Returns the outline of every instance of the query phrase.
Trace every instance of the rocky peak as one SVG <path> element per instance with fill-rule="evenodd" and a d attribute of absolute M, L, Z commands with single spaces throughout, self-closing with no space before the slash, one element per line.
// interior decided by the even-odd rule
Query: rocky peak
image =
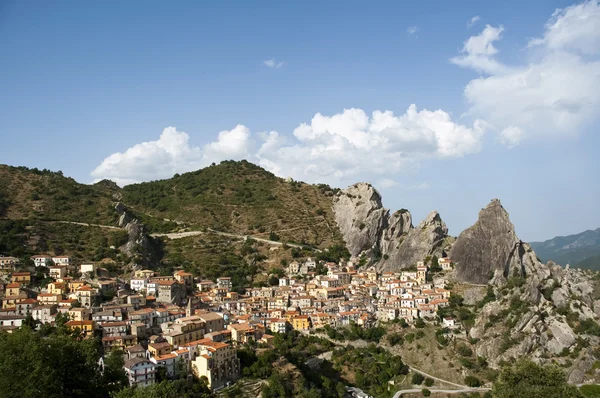
<path fill-rule="evenodd" d="M 493 199 L 487 206 L 480 211 L 476 223 L 461 233 L 454 244 L 450 253 L 450 257 L 456 264 L 457 278 L 462 281 L 474 283 L 487 283 L 499 271 L 504 277 L 508 276 L 508 270 L 513 260 L 523 254 L 522 247 L 507 213 L 498 199 Z"/>
<path fill-rule="evenodd" d="M 498 199 L 493 199 L 488 205 L 479 212 L 478 220 L 470 227 L 461 233 L 452 247 L 450 254 L 451 259 L 456 263 L 457 277 L 460 281 L 483 284 L 490 281 L 496 284 L 501 284 L 508 278 L 515 276 L 524 277 L 531 276 L 537 281 L 550 275 L 550 269 L 539 262 L 529 244 L 521 241 L 517 236 L 508 214 Z M 532 284 L 531 299 L 538 300 L 539 293 Z"/>
<path fill-rule="evenodd" d="M 386 271 L 393 271 L 415 265 L 418 261 L 422 261 L 425 257 L 436 254 L 440 255 L 447 237 L 448 230 L 445 224 L 442 220 L 438 212 L 434 210 L 415 228 L 411 228 L 398 239 L 392 237 L 388 240 L 384 239 L 381 242 L 383 258 L 379 265 L 380 269 Z"/>
<path fill-rule="evenodd" d="M 371 249 L 377 245 L 381 232 L 387 223 L 389 212 L 383 208 L 380 195 L 373 186 L 367 183 L 357 183 L 342 191 L 334 198 L 333 205 L 336 221 L 343 236 L 350 254 L 354 256 L 358 255 L 363 251 Z"/>
<path fill-rule="evenodd" d="M 444 223 L 436 211 L 431 212 L 415 229 L 412 224 L 412 216 L 408 210 L 402 209 L 390 214 L 389 210 L 383 208 L 380 194 L 370 184 L 358 183 L 339 193 L 334 199 L 333 207 L 337 223 L 352 256 L 356 256 L 367 251 L 374 257 L 381 257 L 378 268 L 388 270 L 397 270 L 413 265 L 430 255 L 440 253 L 448 231 Z"/>

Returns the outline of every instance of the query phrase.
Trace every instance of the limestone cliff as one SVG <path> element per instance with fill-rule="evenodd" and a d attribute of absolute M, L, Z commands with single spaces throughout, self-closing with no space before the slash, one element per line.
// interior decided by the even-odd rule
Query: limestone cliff
<path fill-rule="evenodd" d="M 409 211 L 404 209 L 397 211 L 390 215 L 390 211 L 383 207 L 380 194 L 368 183 L 357 183 L 342 191 L 334 198 L 333 208 L 338 226 L 344 238 L 348 249 L 354 257 L 366 251 L 371 257 L 380 259 L 377 267 L 382 270 L 393 271 L 415 265 L 417 261 L 421 261 L 426 257 L 433 254 L 440 254 L 448 231 L 439 214 L 435 211 L 431 212 L 415 229 L 412 224 L 412 217 Z"/>

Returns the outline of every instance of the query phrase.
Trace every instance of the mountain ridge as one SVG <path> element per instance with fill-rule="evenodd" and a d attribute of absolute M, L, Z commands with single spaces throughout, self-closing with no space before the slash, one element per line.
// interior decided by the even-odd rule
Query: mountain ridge
<path fill-rule="evenodd" d="M 551 260 L 563 266 L 570 264 L 571 267 L 590 269 L 600 269 L 600 228 L 595 229 L 591 229 L 575 234 L 555 237 L 542 242 L 532 242 L 530 243 L 542 261 L 547 261 Z"/>

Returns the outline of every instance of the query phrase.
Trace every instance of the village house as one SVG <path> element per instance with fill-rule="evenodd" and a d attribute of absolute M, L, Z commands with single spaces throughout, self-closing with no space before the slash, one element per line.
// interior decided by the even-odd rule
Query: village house
<path fill-rule="evenodd" d="M 237 380 L 241 376 L 240 362 L 235 348 L 225 343 L 215 342 L 204 340 L 200 346 L 199 354 L 192 364 L 192 369 L 193 373 L 197 378 L 206 377 L 208 381 L 208 386 L 213 390 L 217 390 Z"/>
<path fill-rule="evenodd" d="M 46 324 L 54 322 L 57 311 L 58 306 L 55 304 L 51 305 L 40 305 L 33 307 L 31 314 L 32 318 L 42 324 Z"/>
<path fill-rule="evenodd" d="M 67 271 L 66 266 L 62 265 L 55 265 L 49 267 L 49 277 L 56 280 L 63 278 L 67 275 Z"/>
<path fill-rule="evenodd" d="M 31 273 L 29 272 L 13 272 L 11 278 L 11 282 L 21 284 L 22 286 L 26 286 L 30 284 L 31 282 Z"/>
<path fill-rule="evenodd" d="M 136 357 L 126 360 L 123 367 L 127 376 L 130 386 L 145 387 L 155 383 L 156 365 L 150 361 L 143 358 Z"/>
<path fill-rule="evenodd" d="M 93 335 L 96 326 L 94 321 L 90 320 L 83 320 L 79 321 L 73 320 L 65 323 L 65 326 L 71 330 L 76 331 L 74 330 L 80 330 L 83 336 L 89 336 Z"/>
<path fill-rule="evenodd" d="M 96 265 L 93 263 L 82 263 L 80 266 L 80 272 L 82 276 L 93 277 L 95 274 L 96 269 Z"/>
<path fill-rule="evenodd" d="M 67 256 L 54 256 L 53 255 L 52 260 L 55 265 L 69 266 L 71 263 L 71 257 Z"/>
<path fill-rule="evenodd" d="M 35 255 L 29 258 L 34 261 L 35 268 L 36 267 L 47 267 L 50 263 L 52 261 L 52 257 L 48 255 Z"/>

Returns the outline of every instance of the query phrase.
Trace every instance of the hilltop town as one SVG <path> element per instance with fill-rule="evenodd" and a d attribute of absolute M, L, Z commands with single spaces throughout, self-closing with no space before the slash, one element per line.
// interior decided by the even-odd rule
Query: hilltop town
<path fill-rule="evenodd" d="M 82 338 L 100 337 L 105 354 L 116 348 L 124 351 L 124 368 L 131 386 L 147 386 L 156 382 L 156 373 L 161 372 L 169 378 L 184 372 L 199 379 L 205 377 L 210 388 L 216 390 L 226 387 L 241 377 L 240 361 L 235 353 L 238 347 L 256 342 L 271 345 L 274 335 L 295 330 L 303 332 L 355 325 L 366 328 L 398 320 L 410 325 L 417 320 L 436 322 L 438 309 L 448 306 L 450 291 L 446 289 L 445 271 L 452 271 L 453 265 L 449 258 L 429 258 L 406 271 L 378 273 L 373 267 L 357 270 L 356 259 L 334 263 L 307 259 L 291 262 L 280 275 L 271 275 L 270 286 L 247 288 L 242 294 L 233 291 L 231 277 L 219 277 L 214 280 L 202 280 L 180 269 L 172 275 L 157 275 L 153 270 L 138 270 L 130 278 L 110 277 L 108 271 L 97 264 L 89 262 L 74 264 L 69 256 L 54 256 L 39 254 L 31 257 L 33 269 L 24 271 L 18 259 L 13 257 L 0 257 L 0 272 L 5 283 L 1 283 L 2 307 L 0 314 L 1 329 L 9 332 L 26 324 L 38 328 L 45 324 L 62 324 Z M 442 320 L 444 327 L 456 328 L 460 326 L 447 317 Z"/>

